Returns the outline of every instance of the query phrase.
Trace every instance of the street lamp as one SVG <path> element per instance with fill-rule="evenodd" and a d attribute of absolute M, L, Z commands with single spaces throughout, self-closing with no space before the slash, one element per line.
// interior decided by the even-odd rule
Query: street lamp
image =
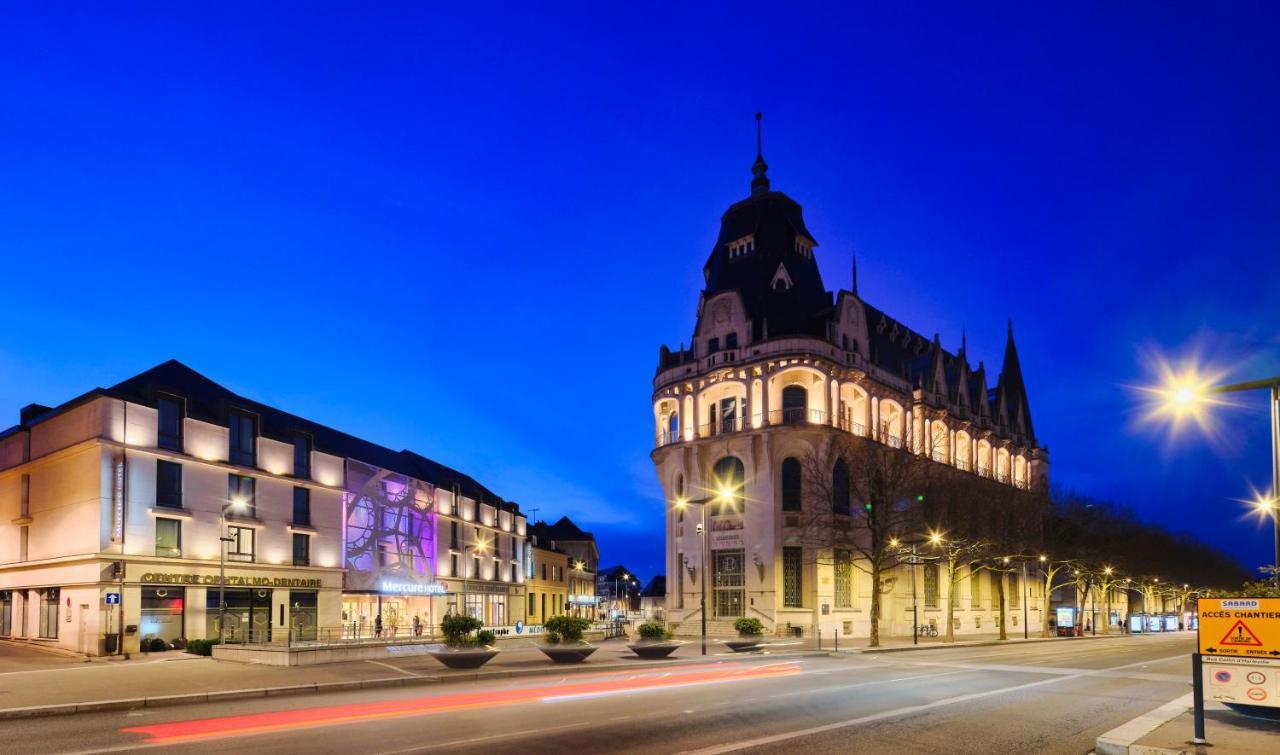
<path fill-rule="evenodd" d="M 706 505 L 712 502 L 716 502 L 722 505 L 733 502 L 733 492 L 726 487 L 722 487 L 716 495 L 712 497 L 691 500 L 680 498 L 676 500 L 676 507 L 682 510 L 692 505 L 699 507 L 700 515 L 700 521 L 697 526 L 697 532 L 702 539 L 701 556 L 702 563 L 701 574 L 700 609 L 701 617 L 701 654 L 705 656 L 707 652 L 707 555 L 709 545 L 709 537 L 706 526 Z M 679 564 L 679 568 L 683 568 L 683 564 Z"/>
<path fill-rule="evenodd" d="M 1276 501 L 1280 499 L 1280 376 L 1226 385 L 1213 385 L 1196 377 L 1194 370 L 1181 377 L 1170 374 L 1165 375 L 1165 386 L 1151 391 L 1164 398 L 1164 412 L 1172 415 L 1175 421 L 1189 415 L 1199 421 L 1205 404 L 1221 403 L 1212 398 L 1219 394 L 1268 389 L 1270 395 L 1270 418 L 1272 461 L 1271 497 L 1265 505 L 1255 504 L 1260 510 L 1272 513 L 1274 557 L 1274 564 L 1280 567 L 1280 516 L 1276 516 Z M 1280 572 L 1276 572 L 1275 580 L 1280 586 Z"/>
<path fill-rule="evenodd" d="M 890 537 L 889 546 L 908 556 L 908 562 L 911 568 L 913 630 L 913 645 L 918 644 L 919 625 L 918 620 L 918 601 L 916 585 L 916 565 L 923 560 L 937 557 L 922 557 L 917 554 L 917 545 L 926 544 L 936 547 L 942 542 L 942 534 L 934 532 L 925 540 L 917 540 L 904 543 L 896 537 Z"/>
<path fill-rule="evenodd" d="M 227 544 L 235 540 L 228 535 L 226 523 L 226 515 L 229 510 L 233 512 L 243 507 L 245 501 L 238 495 L 220 509 L 220 526 L 219 535 L 220 553 L 219 598 L 219 644 L 225 644 L 225 622 L 227 606 L 225 600 L 225 561 Z"/>

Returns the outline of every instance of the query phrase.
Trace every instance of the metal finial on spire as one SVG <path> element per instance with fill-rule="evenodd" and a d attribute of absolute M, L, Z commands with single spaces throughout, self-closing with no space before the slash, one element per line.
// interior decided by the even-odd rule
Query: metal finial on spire
<path fill-rule="evenodd" d="M 770 187 L 769 180 L 766 175 L 768 167 L 762 156 L 762 114 L 759 110 L 756 114 L 757 128 L 757 157 L 752 167 L 753 179 L 751 183 L 751 191 L 753 196 L 769 193 Z"/>

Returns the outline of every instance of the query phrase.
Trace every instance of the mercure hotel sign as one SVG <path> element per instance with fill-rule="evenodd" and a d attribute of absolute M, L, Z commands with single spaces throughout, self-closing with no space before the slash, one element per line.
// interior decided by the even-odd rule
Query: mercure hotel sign
<path fill-rule="evenodd" d="M 221 583 L 230 586 L 300 588 L 321 588 L 321 579 L 250 576 L 229 576 Z M 139 580 L 143 583 L 165 584 L 220 585 L 217 575 L 207 575 L 172 573 L 144 573 Z"/>

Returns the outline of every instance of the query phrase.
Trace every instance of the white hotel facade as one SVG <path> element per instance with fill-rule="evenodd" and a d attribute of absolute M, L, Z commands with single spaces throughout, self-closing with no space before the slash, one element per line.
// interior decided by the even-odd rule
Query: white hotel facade
<path fill-rule="evenodd" d="M 31 405 L 21 410 L 19 424 L 0 433 L 0 636 L 90 654 L 138 651 L 160 639 L 167 645 L 218 636 L 220 584 L 224 587 L 230 641 L 264 643 L 371 635 L 380 615 L 385 637 L 412 633 L 414 615 L 426 634 L 447 612 L 467 610 L 490 626 L 503 627 L 523 618 L 526 569 L 525 520 L 515 504 L 504 501 L 468 476 L 408 451 L 393 451 L 236 395 L 178 362 L 169 361 L 109 389 L 95 389 L 57 407 Z M 219 546 L 225 547 L 225 583 L 220 578 Z"/>

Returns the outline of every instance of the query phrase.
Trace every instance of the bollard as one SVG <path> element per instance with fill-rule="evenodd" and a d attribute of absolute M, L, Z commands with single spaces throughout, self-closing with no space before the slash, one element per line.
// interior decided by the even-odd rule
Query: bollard
<path fill-rule="evenodd" d="M 1192 743 L 1197 744 L 1206 744 L 1204 716 L 1204 698 L 1202 656 L 1197 652 L 1192 654 L 1193 678 L 1193 713 L 1194 731 Z"/>
<path fill-rule="evenodd" d="M 822 647 L 821 630 L 820 627 L 816 629 L 817 635 L 817 649 L 821 651 Z"/>
<path fill-rule="evenodd" d="M 836 629 L 834 636 L 834 651 L 838 652 L 839 629 Z"/>

